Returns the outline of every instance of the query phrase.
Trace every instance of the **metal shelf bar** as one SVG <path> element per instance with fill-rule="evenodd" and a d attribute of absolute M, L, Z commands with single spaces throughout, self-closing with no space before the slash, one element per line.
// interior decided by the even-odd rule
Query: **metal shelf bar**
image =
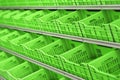
<path fill-rule="evenodd" d="M 87 5 L 73 6 L 72 5 L 70 6 L 65 5 L 67 6 L 62 5 L 64 6 L 2 6 L 4 7 L 0 6 L 0 9 L 94 9 L 92 10 L 101 9 L 109 9 L 120 10 L 120 4 L 115 4 L 117 5 Z"/>
<path fill-rule="evenodd" d="M 11 50 L 5 48 L 0 46 L 0 50 L 1 50 L 8 53 L 18 57 L 20 58 L 28 61 L 35 64 L 47 69 L 55 72 L 67 77 L 73 80 L 85 80 L 79 77 L 69 73 L 56 68 L 43 63 L 28 57 L 23 55 Z"/>
<path fill-rule="evenodd" d="M 61 34 L 50 32 L 43 31 L 30 29 L 22 28 L 13 26 L 9 26 L 1 24 L 0 23 L 0 27 L 12 29 L 23 31 L 31 32 L 34 33 L 46 35 L 56 37 L 68 39 L 82 42 L 90 43 L 100 45 L 109 47 L 120 48 L 120 43 L 112 42 L 100 40 L 88 38 L 86 38 L 74 36 L 69 35 Z"/>

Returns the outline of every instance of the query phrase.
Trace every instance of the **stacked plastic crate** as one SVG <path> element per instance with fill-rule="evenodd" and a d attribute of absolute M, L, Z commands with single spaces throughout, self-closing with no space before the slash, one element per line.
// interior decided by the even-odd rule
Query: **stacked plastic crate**
<path fill-rule="evenodd" d="M 8 10 L 0 10 L 0 23 L 2 26 L 0 26 L 0 49 L 4 51 L 0 51 L 0 76 L 1 76 L 8 80 L 72 80 L 68 78 L 63 74 L 61 75 L 57 73 L 48 70 L 33 63 L 27 61 L 20 58 L 16 57 L 7 51 L 8 50 L 16 52 L 20 55 L 43 63 L 73 75 L 67 75 L 72 77 L 76 76 L 83 79 L 88 80 L 120 80 L 120 57 L 119 59 L 120 53 L 120 49 L 113 48 L 82 42 L 65 39 L 44 35 L 30 32 L 22 31 L 23 29 L 34 30 L 40 31 L 47 32 L 62 34 L 70 36 L 89 38 L 97 40 L 100 40 L 112 42 L 119 43 L 120 41 L 119 31 L 120 11 L 110 10 L 93 10 L 95 11 L 89 10 L 60 10 L 62 9 L 54 10 L 50 10 L 46 9 L 40 10 L 30 9 L 24 10 L 18 9 L 9 10 L 9 6 L 13 8 L 28 7 L 45 7 L 71 6 L 75 6 L 100 5 L 119 5 L 120 1 L 118 0 L 81 0 L 25 0 L 19 0 L 21 1 L 13 0 L 0 0 L 0 7 L 4 8 L 6 6 Z M 16 30 L 10 29 L 13 27 L 20 30 Z M 6 29 L 4 26 L 10 26 Z"/>
<path fill-rule="evenodd" d="M 26 61 L 19 58 L 11 55 L 8 53 L 6 53 L 2 51 L 0 51 L 0 75 L 6 79 L 4 80 L 40 80 L 38 79 L 45 80 L 69 80 L 69 79 L 64 77 L 60 75 L 45 69 L 41 67 Z"/>
<path fill-rule="evenodd" d="M 26 6 L 37 6 L 35 7 L 40 6 L 64 6 L 62 5 L 67 6 L 72 5 L 73 7 L 73 5 L 77 6 L 84 5 L 111 5 L 112 4 L 113 5 L 120 4 L 120 1 L 118 0 L 80 0 L 82 1 L 78 0 L 35 0 L 37 1 L 31 0 L 19 0 L 21 1 L 13 0 L 7 0 L 3 1 L 5 0 L 1 0 L 1 4 L 0 5 L 2 6 L 6 6 L 4 7 L 9 6 L 7 7 L 11 6 L 18 7 L 19 6 L 23 6 L 21 7 Z M 4 3 L 2 2 L 4 1 Z"/>
<path fill-rule="evenodd" d="M 47 10 L 0 10 L 0 19 L 1 17 L 0 23 L 5 25 L 12 26 L 10 27 L 15 26 L 21 28 L 23 28 L 43 31 L 48 32 L 63 34 L 68 35 L 79 37 L 89 38 L 106 41 L 115 42 L 119 42 L 119 35 L 114 35 L 117 33 L 114 31 L 116 27 L 118 31 L 117 25 L 118 27 L 119 23 L 118 25 L 120 16 L 119 17 L 120 12 L 119 11 L 109 10 L 96 11 L 78 10 L 74 11 L 60 10 L 53 11 Z M 119 34 L 118 32 L 117 34 Z"/>

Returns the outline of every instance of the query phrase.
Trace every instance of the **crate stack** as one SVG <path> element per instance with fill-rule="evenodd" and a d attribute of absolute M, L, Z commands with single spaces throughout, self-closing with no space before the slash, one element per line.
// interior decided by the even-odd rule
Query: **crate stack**
<path fill-rule="evenodd" d="M 76 9 L 59 9 L 59 7 L 75 7 L 84 6 L 82 7 L 89 6 L 115 6 L 120 4 L 120 0 L 18 0 L 0 0 L 0 76 L 7 80 L 85 80 L 120 80 L 120 57 L 119 59 L 120 53 L 120 34 L 119 29 L 120 25 L 119 20 L 120 22 L 120 10 L 103 10 L 105 9 L 98 10 Z M 95 44 L 83 41 L 84 39 L 93 40 Z M 113 45 L 117 46 L 117 48 L 113 46 L 114 47 L 108 46 Z M 46 7 L 52 7 L 51 9 L 47 9 Z M 101 45 L 100 42 L 105 42 Z M 70 39 L 74 37 L 76 39 Z M 106 46 L 108 44 L 110 44 Z"/>
<path fill-rule="evenodd" d="M 45 69 L 41 67 L 31 63 L 27 61 L 21 59 L 12 55 L 11 55 L 8 53 L 1 51 L 0 52 L 0 65 L 1 63 L 0 70 L 0 75 L 6 79 L 4 80 L 40 80 L 38 79 L 45 80 L 69 80 L 68 78 L 64 77 L 61 75 L 55 73 L 51 71 Z"/>
<path fill-rule="evenodd" d="M 7 7 L 11 6 L 15 7 L 22 6 L 20 7 L 29 6 L 56 6 L 54 7 L 59 6 L 64 6 L 62 5 L 67 6 L 72 6 L 72 5 L 76 6 L 85 5 L 119 5 L 120 3 L 120 1 L 118 0 L 80 0 L 82 1 L 78 0 L 34 0 L 36 1 L 32 0 L 19 0 L 21 1 L 14 0 L 4 0 L 4 2 L 3 4 L 3 0 L 1 0 L 1 2 L 0 6 L 6 6 L 4 7 L 9 6 Z"/>

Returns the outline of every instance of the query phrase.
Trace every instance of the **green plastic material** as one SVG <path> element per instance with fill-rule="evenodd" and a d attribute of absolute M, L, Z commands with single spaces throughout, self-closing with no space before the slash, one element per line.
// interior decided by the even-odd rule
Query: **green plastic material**
<path fill-rule="evenodd" d="M 11 44 L 10 46 L 9 41 L 21 35 L 20 34 L 20 33 L 16 31 L 14 31 L 0 38 L 0 41 L 3 43 L 0 43 L 2 46 L 6 46 L 7 48 L 11 48 Z"/>
<path fill-rule="evenodd" d="M 22 28 L 28 28 L 36 30 L 52 32 L 56 33 L 63 34 L 71 35 L 79 37 L 91 38 L 101 40 L 115 42 L 120 42 L 119 33 L 119 28 L 117 24 L 119 24 L 120 12 L 119 11 L 109 10 L 94 11 L 80 10 L 73 11 L 63 10 L 27 10 L 0 10 L 0 23 L 2 24 L 14 26 Z"/>
<path fill-rule="evenodd" d="M 45 80 L 49 80 L 48 74 L 43 70 L 45 69 L 41 69 L 37 71 L 23 78 L 23 80 L 40 80 L 38 79 Z"/>
<path fill-rule="evenodd" d="M 20 45 L 27 43 L 29 41 L 35 39 L 33 38 L 37 38 L 37 35 L 33 34 L 31 34 L 27 33 L 23 35 L 11 40 L 10 43 L 12 44 L 11 47 L 12 45 L 11 49 L 14 50 L 19 51 L 17 52 L 24 51 L 24 48 Z M 18 46 L 18 44 L 19 44 L 19 45 Z M 16 48 L 17 48 L 17 49 L 16 50 Z"/>
<path fill-rule="evenodd" d="M 39 37 L 34 39 L 24 44 L 23 45 L 24 49 L 24 53 L 27 54 L 29 54 L 29 56 L 33 56 L 38 57 L 36 56 L 37 52 L 36 49 L 40 49 L 40 48 L 49 44 L 52 42 L 53 42 L 57 39 L 46 37 L 48 36 L 44 37 L 46 36 L 41 36 Z M 27 49 L 27 50 L 26 51 L 26 49 Z"/>
<path fill-rule="evenodd" d="M 43 68 L 34 64 L 28 62 L 16 57 L 11 55 L 8 53 L 7 53 L 0 51 L 0 65 L 1 63 L 0 68 L 0 74 L 3 78 L 4 76 L 4 79 L 9 80 L 40 80 L 38 79 L 47 80 L 59 80 L 57 79 L 61 78 L 65 80 L 71 80 L 61 75 Z"/>
<path fill-rule="evenodd" d="M 11 49 L 12 50 L 18 52 L 18 54 L 22 54 L 26 56 L 44 63 L 57 68 L 65 71 L 75 75 L 81 77 L 85 79 L 94 80 L 98 79 L 103 80 L 118 80 L 120 79 L 119 74 L 119 67 L 120 63 L 119 58 L 119 54 L 120 50 L 118 49 L 111 48 L 93 44 L 83 43 L 80 42 L 63 39 L 62 39 L 36 34 L 12 30 L 1 28 L 0 29 L 1 36 L 0 39 L 0 46 Z M 10 78 L 8 79 L 13 80 L 19 78 L 23 78 L 37 71 L 38 71 L 38 69 L 35 71 L 30 69 L 30 73 L 29 74 L 29 68 L 26 69 L 28 69 L 28 73 L 27 73 L 20 75 L 15 72 L 20 70 L 21 71 L 25 69 L 21 67 L 28 64 L 28 62 L 23 63 L 21 64 L 18 59 L 17 63 L 11 61 L 17 61 L 15 60 L 19 58 L 11 57 L 7 59 L 0 62 L 0 64 L 2 64 L 0 69 L 1 73 L 3 73 L 5 77 Z M 7 77 L 6 73 L 6 69 L 9 74 L 8 75 Z M 15 66 L 14 65 L 18 65 L 19 66 L 11 67 L 11 66 Z M 3 35 L 3 33 L 6 33 L 6 35 Z M 10 66 L 10 69 L 11 68 L 13 69 L 8 70 Z M 29 66 L 33 67 L 31 64 Z M 1 53 L 4 55 L 6 54 Z M 61 77 L 57 78 L 60 79 Z M 113 24 L 114 23 L 110 24 L 113 25 Z M 3 59 L 3 58 L 4 57 L 0 58 Z M 13 65 L 12 65 L 13 63 L 15 64 Z"/>
<path fill-rule="evenodd" d="M 0 61 L 2 61 L 10 57 L 10 55 L 4 52 L 0 51 Z"/>
<path fill-rule="evenodd" d="M 19 0 L 21 1 L 13 0 L 12 1 L 6 0 L 7 1 L 1 0 L 0 2 L 0 6 L 5 7 L 3 6 L 14 7 L 19 7 L 17 6 L 21 7 L 25 7 L 28 6 L 26 7 L 32 6 L 36 7 L 37 6 L 78 6 L 83 5 L 81 6 L 88 5 L 115 5 L 120 4 L 120 1 L 118 0 L 34 0 L 36 1 L 32 0 L 26 0 L 28 1 L 24 0 Z"/>
<path fill-rule="evenodd" d="M 8 70 L 18 65 L 24 61 L 22 60 L 20 60 L 13 56 L 9 58 L 0 62 L 1 66 L 0 64 L 0 75 L 1 75 L 6 78 L 8 78 L 7 70 Z"/>
<path fill-rule="evenodd" d="M 19 79 L 24 77 L 38 70 L 39 68 L 39 67 L 34 65 L 33 67 L 33 64 L 27 63 L 29 62 L 25 62 L 21 64 L 17 66 L 16 66 L 13 68 L 7 71 L 8 75 L 9 74 L 8 78 L 10 79 L 8 80 L 14 80 Z M 23 72 L 24 72 L 24 73 L 23 74 Z M 16 78 L 17 79 L 15 79 L 15 78 Z"/>

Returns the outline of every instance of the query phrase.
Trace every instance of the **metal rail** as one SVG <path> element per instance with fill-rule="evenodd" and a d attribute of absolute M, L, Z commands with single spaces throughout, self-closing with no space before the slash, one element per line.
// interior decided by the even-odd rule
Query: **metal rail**
<path fill-rule="evenodd" d="M 82 5 L 78 6 L 80 5 L 76 6 L 72 6 L 74 5 L 69 6 L 65 5 L 67 6 L 2 6 L 4 7 L 0 6 L 0 9 L 90 9 L 94 10 L 99 9 L 109 9 L 120 10 L 120 4 L 115 4 L 117 5 Z"/>
<path fill-rule="evenodd" d="M 88 38 L 79 37 L 75 36 L 68 35 L 55 33 L 51 32 L 42 31 L 38 30 L 29 29 L 18 27 L 8 26 L 0 24 L 0 27 L 12 29 L 23 31 L 31 32 L 34 33 L 46 35 L 56 37 L 68 39 L 82 42 L 90 43 L 100 45 L 109 47 L 120 48 L 120 43 L 112 42 L 100 40 Z"/>
<path fill-rule="evenodd" d="M 46 64 L 33 59 L 23 55 L 11 50 L 5 48 L 0 46 L 0 50 L 1 50 L 8 53 L 18 57 L 20 58 L 28 61 L 35 64 L 47 69 L 55 72 L 67 77 L 73 80 L 85 80 L 79 77 L 69 73 L 56 68 L 48 65 Z"/>

